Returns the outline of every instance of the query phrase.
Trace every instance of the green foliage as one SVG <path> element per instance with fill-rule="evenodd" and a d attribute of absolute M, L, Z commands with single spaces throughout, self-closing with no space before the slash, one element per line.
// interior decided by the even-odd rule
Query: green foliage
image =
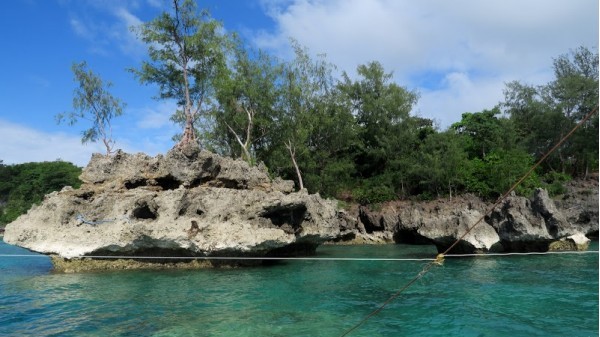
<path fill-rule="evenodd" d="M 50 192 L 59 190 L 66 186 L 79 187 L 81 183 L 78 178 L 81 172 L 81 169 L 68 162 L 58 161 L 53 162 L 31 163 L 12 165 L 0 165 L 0 225 L 4 225 L 16 219 L 19 215 L 23 214 L 34 204 L 38 204 L 42 201 L 44 196 Z"/>
<path fill-rule="evenodd" d="M 78 83 L 78 87 L 74 91 L 73 104 L 74 112 L 58 114 L 56 117 L 58 124 L 66 120 L 69 125 L 73 125 L 80 120 L 86 120 L 92 124 L 90 128 L 82 131 L 82 143 L 93 142 L 101 140 L 106 147 L 107 155 L 112 153 L 115 143 L 112 137 L 111 119 L 120 116 L 125 105 L 121 100 L 112 96 L 108 90 L 112 85 L 110 82 L 105 82 L 97 75 L 87 68 L 86 62 L 73 63 L 72 68 L 74 75 L 74 80 Z"/>
<path fill-rule="evenodd" d="M 554 62 L 555 79 L 548 84 L 536 87 L 515 82 L 508 83 L 505 92 L 505 101 L 501 104 L 514 123 L 521 144 L 538 159 L 564 136 L 588 113 L 598 104 L 598 55 L 583 46 L 568 54 L 559 56 Z M 597 113 L 559 149 L 544 162 L 543 171 L 557 171 L 576 176 L 585 175 L 591 170 L 598 170 L 598 115 Z"/>
<path fill-rule="evenodd" d="M 236 157 L 240 157 L 251 163 L 256 163 L 256 158 L 265 159 L 265 153 L 269 151 L 272 140 L 276 135 L 278 129 L 277 123 L 280 119 L 280 113 L 274 108 L 278 99 L 279 89 L 276 84 L 283 71 L 283 66 L 275 62 L 273 58 L 261 51 L 253 54 L 243 49 L 239 40 L 234 51 L 232 66 L 215 81 L 219 108 L 215 110 L 214 117 L 215 124 L 211 134 L 211 138 L 219 149 L 219 152 Z"/>
<path fill-rule="evenodd" d="M 412 175 L 418 175 L 421 194 L 426 194 L 431 196 L 452 195 L 463 188 L 465 183 L 465 165 L 467 165 L 467 152 L 463 148 L 459 137 L 450 132 L 434 133 L 424 139 L 418 155 L 419 160 L 415 164 L 419 170 Z"/>
<path fill-rule="evenodd" d="M 467 177 L 465 181 L 466 190 L 487 198 L 497 198 L 505 192 L 527 172 L 533 164 L 533 158 L 524 151 L 517 149 L 510 150 L 499 150 L 491 152 L 482 159 L 476 158 L 469 161 L 467 171 Z M 534 172 L 518 186 L 515 192 L 520 195 L 528 196 L 532 193 L 534 188 L 540 186 L 540 182 L 538 176 Z"/>
<path fill-rule="evenodd" d="M 433 121 L 412 114 L 420 94 L 393 82 L 393 74 L 376 61 L 358 66 L 355 78 L 342 71 L 340 78 L 334 78 L 336 68 L 322 55 L 313 56 L 293 39 L 294 60 L 286 62 L 265 53 L 248 49 L 239 38 L 221 34 L 221 26 L 204 11 L 198 12 L 192 0 L 175 0 L 173 10 L 137 28 L 138 35 L 149 45 L 150 62 L 144 62 L 139 70 L 133 70 L 142 83 L 153 83 L 159 86 L 161 99 L 176 99 L 180 107 L 172 120 L 187 126 L 191 124 L 204 128 L 198 134 L 209 149 L 253 163 L 264 162 L 272 175 L 302 181 L 309 191 L 370 205 L 399 198 L 427 199 L 471 192 L 486 198 L 496 198 L 505 192 L 598 102 L 598 54 L 583 47 L 554 59 L 555 79 L 542 87 L 515 82 L 507 83 L 504 101 L 491 109 L 463 114 L 461 120 L 444 131 L 437 130 Z M 560 192 L 564 180 L 556 172 L 573 176 L 584 175 L 598 167 L 598 115 L 590 120 L 515 191 L 527 196 L 535 186 L 547 186 L 554 193 Z"/>
<path fill-rule="evenodd" d="M 571 176 L 567 174 L 554 171 L 551 171 L 542 176 L 541 181 L 542 179 L 542 185 L 548 192 L 550 196 L 554 196 L 563 194 L 568 192 L 564 184 L 572 180 Z"/>
<path fill-rule="evenodd" d="M 365 178 L 386 173 L 390 168 L 390 159 L 400 153 L 404 154 L 408 152 L 408 147 L 413 137 L 410 112 L 418 99 L 418 94 L 399 86 L 391 81 L 392 73 L 386 73 L 381 64 L 377 62 L 372 62 L 366 65 L 361 65 L 356 69 L 360 78 L 354 81 L 350 80 L 347 74 L 343 74 L 343 81 L 338 85 L 338 89 L 345 95 L 355 119 L 359 140 L 354 154 L 357 167 L 358 175 Z"/>
<path fill-rule="evenodd" d="M 397 196 L 390 180 L 389 181 L 389 176 L 378 176 L 362 180 L 359 186 L 354 189 L 352 193 L 353 199 L 363 205 L 379 204 L 380 203 L 397 199 Z"/>
<path fill-rule="evenodd" d="M 158 85 L 159 91 L 158 99 L 174 99 L 181 108 L 172 115 L 172 121 L 179 123 L 183 126 L 184 130 L 182 137 L 184 141 L 194 141 L 203 132 L 198 132 L 194 127 L 209 127 L 207 120 L 214 103 L 215 90 L 213 81 L 218 78 L 225 65 L 225 50 L 228 39 L 220 33 L 222 24 L 212 19 L 207 11 L 198 12 L 196 4 L 193 0 L 174 0 L 173 5 L 173 14 L 164 11 L 160 16 L 133 29 L 148 46 L 148 52 L 151 62 L 144 61 L 140 69 L 130 69 L 141 83 Z"/>

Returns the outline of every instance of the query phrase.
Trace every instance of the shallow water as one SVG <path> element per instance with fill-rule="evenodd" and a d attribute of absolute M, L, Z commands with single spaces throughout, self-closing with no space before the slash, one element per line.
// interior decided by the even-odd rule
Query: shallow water
<path fill-rule="evenodd" d="M 272 266 L 256 268 L 183 271 L 134 271 L 68 274 L 53 274 L 47 257 L 0 257 L 0 336 L 323 336 L 340 336 L 421 271 L 425 261 L 289 261 Z M 447 259 L 443 266 L 434 268 L 382 311 L 348 336 L 598 336 L 598 254 L 522 256 Z M 434 247 L 421 246 L 389 245 L 385 246 L 324 246 L 319 248 L 317 257 L 435 257 Z M 0 242 L 0 254 L 23 254 L 27 251 Z M 597 250 L 599 245 L 595 242 L 590 249 Z"/>

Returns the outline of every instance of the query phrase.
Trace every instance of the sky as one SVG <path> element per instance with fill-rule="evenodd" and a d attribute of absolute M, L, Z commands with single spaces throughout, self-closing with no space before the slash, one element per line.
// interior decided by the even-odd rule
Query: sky
<path fill-rule="evenodd" d="M 291 58 L 289 39 L 294 38 L 314 55 L 327 54 L 327 60 L 353 77 L 358 65 L 378 60 L 400 86 L 419 92 L 420 98 L 412 113 L 433 120 L 441 130 L 460 120 L 462 113 L 491 109 L 502 100 L 505 84 L 514 80 L 533 85 L 546 84 L 553 79 L 552 60 L 580 46 L 598 51 L 599 29 L 599 2 L 594 0 L 250 0 L 240 1 L 198 0 L 199 7 L 208 9 L 213 17 L 222 22 L 226 31 L 238 33 L 248 45 L 286 60 Z M 81 132 L 90 126 L 82 122 L 72 126 L 56 123 L 56 114 L 72 111 L 73 92 L 76 87 L 70 67 L 73 62 L 86 61 L 90 69 L 105 80 L 112 82 L 111 93 L 127 103 L 123 116 L 113 120 L 113 132 L 117 147 L 131 153 L 144 152 L 153 155 L 167 152 L 174 144 L 171 137 L 180 130 L 168 120 L 176 105 L 172 102 L 153 99 L 159 92 L 155 86 L 140 85 L 127 69 L 136 68 L 147 58 L 147 48 L 128 28 L 151 20 L 169 7 L 167 0 L 9 0 L 0 4 L 0 136 L 0 159 L 6 164 L 62 159 L 85 167 L 93 152 L 105 152 L 101 143 L 81 144 Z"/>

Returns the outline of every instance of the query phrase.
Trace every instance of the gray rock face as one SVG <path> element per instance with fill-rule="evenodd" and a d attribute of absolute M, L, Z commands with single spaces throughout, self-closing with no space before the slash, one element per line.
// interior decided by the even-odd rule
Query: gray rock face
<path fill-rule="evenodd" d="M 581 232 L 590 237 L 598 238 L 599 227 L 599 203 L 598 176 L 596 175 L 584 180 L 577 180 L 567 183 L 567 192 L 556 201 L 556 205 L 565 216 L 567 220 Z"/>
<path fill-rule="evenodd" d="M 4 241 L 41 253 L 57 255 L 63 259 L 88 255 L 175 256 L 275 256 L 312 253 L 319 244 L 337 237 L 340 233 L 341 219 L 333 202 L 305 192 L 292 193 L 293 182 L 270 179 L 265 169 L 260 167 L 251 167 L 242 161 L 225 158 L 192 147 L 172 150 L 165 156 L 150 157 L 143 154 L 132 155 L 120 152 L 111 157 L 94 155 L 80 177 L 84 183 L 79 190 L 68 188 L 47 195 L 41 205 L 35 206 L 26 214 L 7 226 Z"/>
<path fill-rule="evenodd" d="M 506 199 L 472 229 L 450 252 L 455 253 L 480 253 L 500 251 L 541 251 L 567 249 L 581 250 L 586 249 L 590 241 L 585 236 L 589 231 L 588 227 L 570 222 L 564 214 L 549 197 L 546 190 L 537 189 L 532 200 L 521 197 L 511 196 Z M 396 242 L 434 244 L 440 253 L 445 251 L 484 215 L 491 206 L 472 196 L 466 196 L 451 202 L 441 200 L 416 204 L 404 203 L 390 204 L 377 211 L 371 211 L 364 207 L 359 210 L 355 232 L 357 236 L 370 236 L 380 231 L 391 232 Z"/>
<path fill-rule="evenodd" d="M 549 197 L 547 191 L 543 189 L 537 189 L 532 200 L 520 197 L 510 196 L 498 207 L 493 210 L 488 220 L 499 234 L 502 244 L 507 250 L 522 251 L 527 250 L 544 251 L 548 249 L 551 242 L 562 239 L 581 232 L 567 220 L 565 216 L 557 209 L 553 201 Z"/>

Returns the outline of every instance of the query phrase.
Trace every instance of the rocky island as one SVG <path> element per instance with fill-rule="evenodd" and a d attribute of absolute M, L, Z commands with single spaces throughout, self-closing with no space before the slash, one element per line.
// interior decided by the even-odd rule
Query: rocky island
<path fill-rule="evenodd" d="M 196 144 L 174 148 L 165 155 L 128 154 L 120 151 L 111 156 L 95 154 L 80 176 L 83 185 L 78 189 L 67 187 L 46 196 L 44 201 L 7 226 L 3 241 L 51 256 L 55 269 L 59 271 L 146 268 L 193 268 L 261 263 L 259 260 L 225 259 L 214 260 L 209 257 L 275 257 L 312 255 L 319 245 L 328 242 L 347 243 L 395 243 L 434 244 L 441 253 L 466 232 L 491 206 L 474 196 L 427 202 L 402 201 L 386 204 L 376 211 L 364 206 L 356 206 L 348 210 L 339 209 L 336 201 L 324 199 L 305 190 L 294 192 L 294 182 L 270 178 L 264 165 L 250 166 L 245 161 L 222 157 L 201 149 Z M 586 236 L 598 236 L 597 181 L 596 192 L 589 195 L 591 204 L 582 208 L 576 196 L 564 199 L 559 208 L 543 189 L 537 189 L 532 200 L 512 195 L 504 200 L 450 252 L 471 253 L 564 250 L 586 250 L 590 240 Z"/>
<path fill-rule="evenodd" d="M 143 154 L 127 154 L 120 151 L 112 156 L 95 154 L 81 175 L 82 185 L 78 190 L 67 187 L 60 191 L 47 195 L 41 205 L 36 206 L 6 227 L 5 241 L 41 253 L 51 255 L 56 269 L 64 271 L 90 269 L 153 267 L 159 266 L 200 267 L 226 263 L 231 261 L 197 260 L 177 261 L 159 259 L 150 261 L 139 260 L 89 259 L 84 256 L 204 257 L 213 256 L 258 257 L 312 254 L 320 243 L 337 238 L 340 226 L 336 202 L 323 199 L 318 195 L 309 195 L 306 191 L 294 192 L 293 182 L 270 178 L 262 166 L 252 167 L 243 161 L 218 156 L 193 145 L 188 145 L 154 157 Z"/>

